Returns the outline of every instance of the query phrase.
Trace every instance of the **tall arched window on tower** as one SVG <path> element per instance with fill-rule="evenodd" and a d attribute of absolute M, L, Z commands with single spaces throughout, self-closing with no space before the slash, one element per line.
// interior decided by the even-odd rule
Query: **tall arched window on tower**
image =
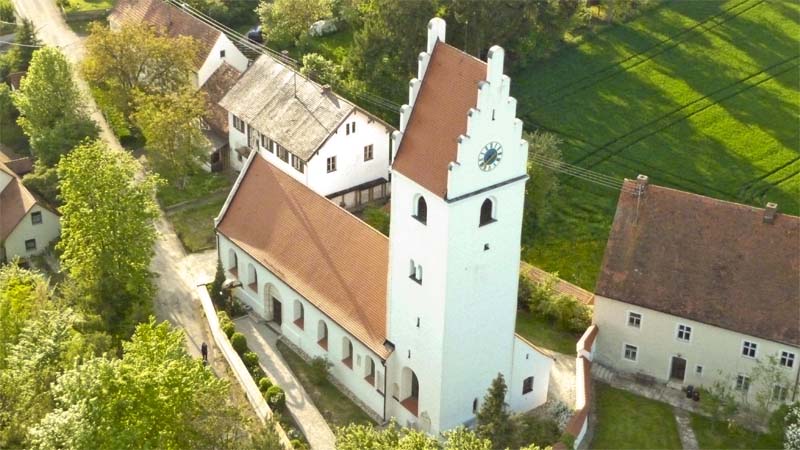
<path fill-rule="evenodd" d="M 417 197 L 416 203 L 414 209 L 414 213 L 413 217 L 423 224 L 427 224 L 427 204 L 424 198 L 421 195 Z"/>
<path fill-rule="evenodd" d="M 483 226 L 491 223 L 496 221 L 494 217 L 494 205 L 491 199 L 487 198 L 483 203 L 480 210 L 480 221 L 479 226 Z"/>

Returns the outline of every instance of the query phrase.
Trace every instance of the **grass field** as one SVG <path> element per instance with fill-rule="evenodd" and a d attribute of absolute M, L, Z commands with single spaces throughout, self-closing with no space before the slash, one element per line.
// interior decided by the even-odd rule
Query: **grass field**
<path fill-rule="evenodd" d="M 519 114 L 528 128 L 550 129 L 564 139 L 563 151 L 566 162 L 620 179 L 644 173 L 655 183 L 727 200 L 763 206 L 766 201 L 776 201 L 783 212 L 800 214 L 800 133 L 797 117 L 800 101 L 798 73 L 800 49 L 795 40 L 800 33 L 800 4 L 789 1 L 732 0 L 728 1 L 668 2 L 628 23 L 602 31 L 576 47 L 566 49 L 522 74 L 512 74 L 514 94 L 519 101 Z M 593 289 L 619 193 L 615 190 L 565 175 L 552 214 L 535 236 L 525 236 L 523 259 L 588 289 Z"/>
<path fill-rule="evenodd" d="M 182 243 L 187 252 L 192 253 L 215 248 L 216 243 L 214 229 L 213 220 L 220 211 L 226 198 L 226 194 L 216 194 L 207 201 L 198 205 L 194 205 L 171 212 L 167 212 L 167 217 L 172 224 L 178 237 Z"/>
<path fill-rule="evenodd" d="M 545 319 L 529 312 L 521 311 L 517 311 L 516 322 L 516 332 L 534 344 L 550 350 L 569 355 L 576 355 L 576 343 L 580 338 L 580 334 L 575 334 L 564 330 Z"/>
<path fill-rule="evenodd" d="M 116 4 L 116 0 L 69 0 L 69 5 L 65 8 L 66 12 L 75 12 L 82 11 L 99 10 L 110 9 Z"/>
<path fill-rule="evenodd" d="M 593 440 L 588 447 L 592 449 L 678 449 L 682 448 L 672 407 L 667 404 L 644 398 L 628 392 L 613 388 L 601 383 L 596 383 L 596 392 L 597 424 Z"/>
<path fill-rule="evenodd" d="M 691 420 L 692 427 L 695 433 L 700 449 L 779 449 L 783 448 L 782 440 L 771 436 L 754 432 L 738 427 L 731 429 L 725 423 L 712 420 L 706 417 L 693 414 Z"/>

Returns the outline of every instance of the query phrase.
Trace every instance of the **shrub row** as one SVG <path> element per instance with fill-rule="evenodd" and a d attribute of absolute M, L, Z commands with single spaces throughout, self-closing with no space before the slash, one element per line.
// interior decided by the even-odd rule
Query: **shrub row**
<path fill-rule="evenodd" d="M 556 289 L 556 284 L 558 280 L 557 274 L 550 274 L 547 279 L 541 282 L 534 282 L 522 274 L 519 279 L 518 300 L 518 306 L 533 313 L 547 318 L 557 323 L 559 327 L 574 332 L 581 332 L 591 325 L 592 311 L 590 307 L 582 303 L 572 296 L 560 293 Z"/>

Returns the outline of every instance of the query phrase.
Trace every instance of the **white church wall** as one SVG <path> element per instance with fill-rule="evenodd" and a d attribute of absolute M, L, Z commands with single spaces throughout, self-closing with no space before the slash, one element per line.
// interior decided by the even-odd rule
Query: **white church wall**
<path fill-rule="evenodd" d="M 549 375 L 553 364 L 553 360 L 532 347 L 524 340 L 515 335 L 513 355 L 513 365 L 510 379 L 508 381 L 508 392 L 509 398 L 507 402 L 511 410 L 517 412 L 528 411 L 546 402 L 549 385 Z M 529 377 L 533 377 L 533 391 L 523 394 L 523 381 Z"/>
<path fill-rule="evenodd" d="M 322 356 L 332 362 L 331 375 L 377 415 L 383 416 L 383 392 L 384 369 L 379 357 L 315 306 L 224 236 L 218 233 L 218 251 L 228 278 L 233 278 L 229 271 L 231 266 L 230 251 L 235 252 L 238 266 L 238 278 L 244 285 L 233 292 L 236 297 L 252 308 L 254 312 L 266 320 L 274 320 L 274 312 L 269 298 L 274 297 L 281 303 L 281 331 L 284 337 L 311 357 Z M 343 340 L 344 336 L 349 339 L 353 347 L 351 368 L 343 363 Z M 318 323 L 323 320 L 328 330 L 327 351 L 318 343 Z M 250 265 L 254 265 L 258 280 L 256 293 L 248 285 L 250 281 L 248 271 Z M 371 384 L 366 380 L 367 358 L 371 358 L 375 366 L 375 376 Z M 303 318 L 302 329 L 296 321 L 295 300 L 303 306 Z"/>

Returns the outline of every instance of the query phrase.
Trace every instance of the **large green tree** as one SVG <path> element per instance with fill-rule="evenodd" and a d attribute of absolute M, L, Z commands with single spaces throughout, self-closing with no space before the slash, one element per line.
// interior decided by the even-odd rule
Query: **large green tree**
<path fill-rule="evenodd" d="M 156 234 L 153 222 L 159 212 L 154 197 L 158 181 L 154 176 L 138 175 L 139 165 L 129 154 L 108 149 L 103 143 L 96 141 L 78 147 L 61 161 L 58 168 L 63 204 L 60 208 L 61 215 L 62 236 L 57 248 L 62 251 L 61 260 L 62 268 L 85 293 L 85 307 L 104 318 L 109 331 L 118 336 L 126 336 L 134 325 L 147 316 L 154 291 L 150 268 Z"/>
<path fill-rule="evenodd" d="M 48 166 L 56 164 L 61 156 L 66 153 L 85 138 L 97 136 L 98 130 L 96 125 L 88 116 L 83 98 L 72 76 L 70 65 L 61 51 L 51 47 L 44 47 L 34 52 L 27 74 L 21 82 L 20 89 L 12 94 L 13 102 L 20 114 L 18 123 L 29 138 L 32 150 L 38 161 Z"/>
<path fill-rule="evenodd" d="M 185 348 L 185 337 L 182 331 L 173 329 L 165 322 L 157 324 L 153 318 L 137 326 L 130 341 L 123 344 L 122 359 L 94 358 L 62 374 L 53 387 L 55 408 L 31 430 L 31 447 L 35 449 L 79 449 L 108 450 L 130 448 L 173 449 L 238 449 L 246 434 L 241 411 L 229 404 L 229 382 L 217 378 L 200 360 L 190 357 Z"/>
<path fill-rule="evenodd" d="M 477 421 L 476 430 L 478 436 L 491 441 L 494 448 L 505 448 L 511 441 L 513 433 L 511 418 L 505 399 L 507 388 L 504 378 L 502 374 L 498 374 L 498 376 L 493 380 L 487 393 L 476 416 Z"/>
<path fill-rule="evenodd" d="M 267 40 L 273 44 L 282 45 L 294 45 L 300 37 L 308 33 L 309 26 L 317 20 L 332 17 L 332 0 L 262 0 L 256 11 L 260 19 Z"/>
<path fill-rule="evenodd" d="M 49 293 L 47 282 L 40 274 L 19 267 L 15 261 L 10 264 L 0 267 L 0 369 L 7 367 L 7 359 L 10 348 L 16 343 L 26 321 L 33 318 L 39 310 L 46 306 Z"/>
<path fill-rule="evenodd" d="M 10 73 L 24 71 L 28 68 L 33 53 L 41 43 L 36 36 L 33 24 L 30 20 L 22 19 L 15 32 L 14 41 L 18 45 L 14 45 L 6 52 L 0 55 L 0 79 L 5 80 Z M 13 17 L 13 5 L 11 11 Z"/>
<path fill-rule="evenodd" d="M 398 427 L 396 423 L 392 422 L 386 428 L 379 430 L 370 424 L 353 424 L 337 429 L 336 434 L 336 450 L 343 450 L 489 450 L 493 448 L 489 440 L 478 437 L 473 431 L 460 427 L 443 433 L 443 440 L 441 441 L 420 431 Z"/>
<path fill-rule="evenodd" d="M 123 25 L 119 30 L 113 30 L 95 21 L 90 28 L 90 34 L 85 42 L 86 54 L 81 66 L 82 73 L 93 89 L 100 91 L 98 97 L 105 112 L 114 116 L 120 115 L 129 121 L 134 109 L 134 97 L 137 93 L 150 94 L 165 94 L 176 91 L 195 82 L 193 71 L 198 57 L 199 45 L 193 38 L 183 36 L 174 38 L 163 35 L 158 29 L 143 23 L 131 23 Z"/>
<path fill-rule="evenodd" d="M 157 173 L 182 188 L 185 184 L 187 176 L 197 170 L 209 152 L 209 144 L 200 128 L 200 121 L 205 111 L 205 98 L 202 92 L 187 87 L 176 92 L 150 95 L 140 94 L 136 97 L 136 110 L 132 117 L 146 139 L 146 148 L 148 152 L 148 160 Z"/>
<path fill-rule="evenodd" d="M 525 135 L 525 139 L 529 142 L 529 155 L 527 171 L 529 178 L 525 190 L 525 207 L 523 225 L 525 229 L 537 229 L 551 211 L 549 202 L 558 191 L 559 184 L 557 168 L 563 163 L 560 148 L 561 140 L 552 133 L 536 131 Z M 536 233 L 522 233 L 529 236 Z"/>

